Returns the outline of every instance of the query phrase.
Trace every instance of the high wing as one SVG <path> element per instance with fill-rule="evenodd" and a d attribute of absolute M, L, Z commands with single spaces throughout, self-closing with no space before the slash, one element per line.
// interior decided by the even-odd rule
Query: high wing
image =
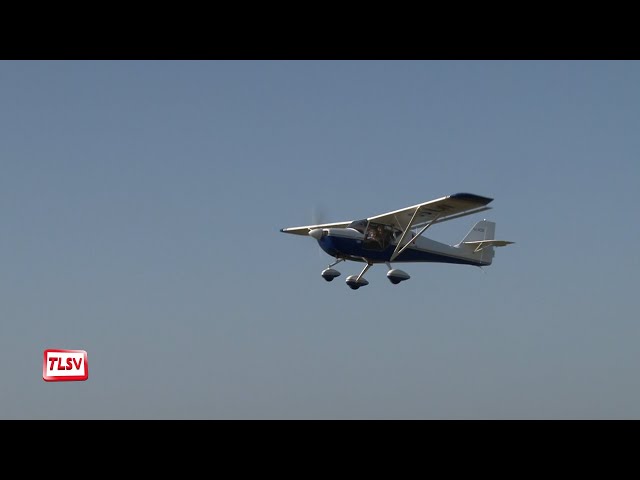
<path fill-rule="evenodd" d="M 300 235 L 307 235 L 311 230 L 319 228 L 344 228 L 348 226 L 352 221 L 347 221 L 345 222 L 340 222 L 320 224 L 304 226 L 284 228 L 279 230 L 284 233 L 288 233 Z"/>
<path fill-rule="evenodd" d="M 485 206 L 494 199 L 468 193 L 458 193 L 401 209 L 367 218 L 368 221 L 393 226 L 406 233 L 411 228 L 427 226 L 444 221 L 487 210 L 492 207 Z M 352 221 L 339 222 L 284 228 L 280 229 L 281 232 L 307 236 L 311 230 L 319 228 L 346 228 Z"/>
<path fill-rule="evenodd" d="M 368 218 L 371 222 L 386 224 L 399 228 L 401 230 L 406 230 L 409 225 L 410 228 L 419 227 L 428 224 L 433 224 L 487 210 L 491 208 L 486 206 L 494 199 L 473 194 L 465 193 L 458 193 L 401 209 Z"/>

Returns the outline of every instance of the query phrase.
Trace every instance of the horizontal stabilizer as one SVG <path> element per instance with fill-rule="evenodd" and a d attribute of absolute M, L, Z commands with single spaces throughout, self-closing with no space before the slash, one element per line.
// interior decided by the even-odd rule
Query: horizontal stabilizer
<path fill-rule="evenodd" d="M 480 252 L 483 248 L 492 246 L 495 247 L 500 247 L 515 243 L 511 241 L 497 240 L 483 240 L 481 241 L 466 241 L 462 242 L 463 245 L 467 245 L 475 247 L 474 252 Z"/>

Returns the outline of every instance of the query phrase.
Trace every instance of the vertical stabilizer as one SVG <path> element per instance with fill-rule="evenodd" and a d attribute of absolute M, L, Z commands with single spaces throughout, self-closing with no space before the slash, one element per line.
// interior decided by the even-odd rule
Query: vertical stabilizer
<path fill-rule="evenodd" d="M 477 222 L 461 242 L 479 241 L 486 240 L 491 240 L 495 239 L 495 222 L 491 222 L 486 220 L 481 221 Z"/>
<path fill-rule="evenodd" d="M 476 242 L 495 239 L 495 222 L 483 220 L 476 223 L 460 243 L 456 246 L 463 249 L 478 259 L 478 261 L 491 263 L 494 256 L 494 246 L 487 246 L 474 253 L 476 247 L 472 245 L 465 245 L 465 242 Z"/>

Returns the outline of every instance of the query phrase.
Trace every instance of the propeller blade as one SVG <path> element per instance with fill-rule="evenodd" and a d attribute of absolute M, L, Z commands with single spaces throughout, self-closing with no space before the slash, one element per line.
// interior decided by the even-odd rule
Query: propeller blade
<path fill-rule="evenodd" d="M 316 204 L 312 207 L 311 218 L 312 216 L 311 223 L 314 225 L 320 224 L 327 223 L 326 219 L 326 215 L 324 213 L 324 209 L 320 205 Z M 309 235 L 318 240 L 322 237 L 322 229 L 314 229 L 309 231 Z M 322 257 L 324 252 L 318 244 L 318 256 Z"/>

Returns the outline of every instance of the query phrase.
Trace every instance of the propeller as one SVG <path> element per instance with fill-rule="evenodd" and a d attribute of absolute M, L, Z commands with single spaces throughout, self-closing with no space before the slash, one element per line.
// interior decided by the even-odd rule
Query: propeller
<path fill-rule="evenodd" d="M 326 216 L 323 208 L 317 204 L 312 207 L 312 224 L 320 224 L 327 223 L 326 220 Z"/>
<path fill-rule="evenodd" d="M 312 207 L 311 218 L 311 224 L 315 225 L 320 224 L 327 223 L 325 213 L 323 208 L 317 204 Z M 309 235 L 315 239 L 318 240 L 322 237 L 322 229 L 313 229 L 309 231 Z M 324 252 L 318 244 L 318 256 L 322 257 Z"/>

